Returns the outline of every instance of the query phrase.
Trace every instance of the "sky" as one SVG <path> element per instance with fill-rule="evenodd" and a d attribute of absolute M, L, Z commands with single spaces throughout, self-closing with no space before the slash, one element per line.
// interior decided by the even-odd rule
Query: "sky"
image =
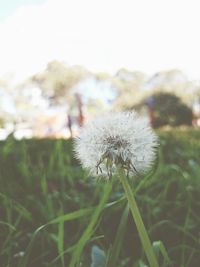
<path fill-rule="evenodd" d="M 10 15 L 14 12 L 15 12 L 15 10 L 21 6 L 29 5 L 34 4 L 39 4 L 44 2 L 46 0 L 0 0 L 0 21 Z"/>
<path fill-rule="evenodd" d="M 192 79 L 200 79 L 200 37 L 199 33 L 200 23 L 199 9 L 200 5 L 200 0 L 80 0 L 0 0 L 0 77 L 14 77 L 17 82 L 44 69 L 49 61 L 60 60 L 72 65 L 75 64 L 82 65 L 92 71 L 98 71 L 114 73 L 121 68 L 126 68 L 132 71 L 141 71 L 150 75 L 156 72 L 171 69 L 181 69 Z"/>

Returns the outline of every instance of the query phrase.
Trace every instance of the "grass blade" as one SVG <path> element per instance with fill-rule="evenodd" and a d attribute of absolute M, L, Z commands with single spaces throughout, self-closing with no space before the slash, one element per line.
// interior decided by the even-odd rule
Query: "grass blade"
<path fill-rule="evenodd" d="M 58 244 L 58 254 L 61 255 L 61 262 L 63 267 L 65 267 L 64 258 L 64 252 L 63 254 L 64 250 L 64 222 L 63 220 L 59 222 L 58 227 L 58 242 L 57 240 Z M 60 213 L 63 213 L 63 206 L 60 211 Z"/>
<path fill-rule="evenodd" d="M 129 205 L 127 204 L 121 218 L 117 231 L 116 237 L 114 241 L 114 242 L 109 258 L 107 265 L 107 267 L 116 267 L 117 265 L 118 260 L 121 247 L 123 243 L 123 239 L 126 229 L 129 212 Z"/>
<path fill-rule="evenodd" d="M 112 183 L 110 182 L 104 186 L 104 191 L 101 199 L 91 218 L 90 222 L 88 226 L 84 232 L 79 240 L 73 253 L 72 256 L 69 267 L 75 267 L 76 265 L 80 260 L 81 255 L 84 247 L 87 242 L 90 238 L 99 219 L 101 213 L 105 206 L 105 204 L 107 201 L 109 197 L 112 187 Z"/>
<path fill-rule="evenodd" d="M 168 255 L 168 253 L 162 241 L 159 240 L 159 241 L 152 242 L 154 243 L 152 245 L 154 250 L 157 255 L 159 255 L 160 252 L 164 258 L 164 261 L 168 263 L 167 264 L 171 265 L 171 261 Z"/>

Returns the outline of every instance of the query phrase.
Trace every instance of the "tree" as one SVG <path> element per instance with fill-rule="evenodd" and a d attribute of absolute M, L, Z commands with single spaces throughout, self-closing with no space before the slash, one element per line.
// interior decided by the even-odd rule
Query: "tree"
<path fill-rule="evenodd" d="M 141 101 L 144 95 L 143 85 L 144 85 L 147 80 L 147 76 L 144 73 L 136 71 L 129 71 L 125 69 L 120 69 L 113 78 L 112 80 L 113 84 L 117 89 L 118 95 L 114 104 L 114 108 L 117 109 L 122 109 L 126 110 L 127 109 L 131 109 L 133 106 Z"/>
<path fill-rule="evenodd" d="M 33 76 L 32 81 L 36 83 L 43 91 L 44 94 L 57 102 L 62 102 L 66 100 L 66 96 L 67 96 L 71 88 L 80 81 L 85 78 L 89 75 L 89 73 L 84 67 L 78 66 L 69 66 L 62 62 L 58 61 L 54 61 L 50 62 L 47 66 L 46 70 Z"/>
<path fill-rule="evenodd" d="M 161 93 L 156 93 L 152 95 L 151 108 L 153 109 L 154 113 L 154 127 L 160 127 L 166 125 L 176 126 L 185 125 L 192 125 L 192 111 L 187 105 L 182 102 L 180 98 L 173 94 L 169 93 L 163 93 L 159 92 Z"/>

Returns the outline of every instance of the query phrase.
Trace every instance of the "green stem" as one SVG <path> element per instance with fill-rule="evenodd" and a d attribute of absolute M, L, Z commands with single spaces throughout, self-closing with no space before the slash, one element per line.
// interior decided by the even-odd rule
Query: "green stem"
<path fill-rule="evenodd" d="M 141 241 L 148 260 L 149 261 L 150 267 L 159 267 L 158 263 L 152 248 L 151 242 L 149 238 L 143 222 L 141 216 L 136 202 L 132 191 L 129 184 L 126 176 L 125 175 L 124 170 L 120 168 L 118 171 L 120 178 L 122 184 L 127 198 L 128 200 L 129 206 L 131 210 L 133 218 L 135 222 Z"/>

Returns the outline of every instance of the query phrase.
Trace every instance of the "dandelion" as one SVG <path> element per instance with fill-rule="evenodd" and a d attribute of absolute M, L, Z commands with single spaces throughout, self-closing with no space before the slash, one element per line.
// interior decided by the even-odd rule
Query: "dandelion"
<path fill-rule="evenodd" d="M 141 118 L 134 112 L 117 112 L 97 117 L 94 121 L 88 123 L 82 130 L 79 138 L 76 139 L 75 144 L 75 149 L 76 157 L 81 161 L 82 165 L 86 168 L 95 176 L 99 175 L 110 178 L 114 175 L 118 175 L 124 189 L 129 205 L 134 220 L 144 249 L 148 260 L 151 267 L 159 267 L 158 263 L 152 248 L 151 242 L 149 238 L 132 191 L 128 181 L 128 175 L 139 176 L 147 171 L 152 165 L 156 156 L 156 148 L 158 144 L 158 139 L 151 129 L 147 121 L 147 120 Z"/>
<path fill-rule="evenodd" d="M 149 169 L 154 161 L 156 153 L 155 152 L 155 148 L 157 145 L 157 138 L 149 126 L 148 121 L 139 117 L 135 112 L 118 112 L 116 113 L 112 113 L 102 116 L 97 117 L 94 121 L 88 123 L 82 130 L 79 138 L 76 139 L 75 149 L 77 158 L 81 161 L 82 165 L 91 172 L 92 175 L 96 176 L 101 175 L 105 177 L 110 177 L 117 172 L 117 165 L 121 165 L 126 172 L 127 176 L 130 173 L 139 176 Z"/>

